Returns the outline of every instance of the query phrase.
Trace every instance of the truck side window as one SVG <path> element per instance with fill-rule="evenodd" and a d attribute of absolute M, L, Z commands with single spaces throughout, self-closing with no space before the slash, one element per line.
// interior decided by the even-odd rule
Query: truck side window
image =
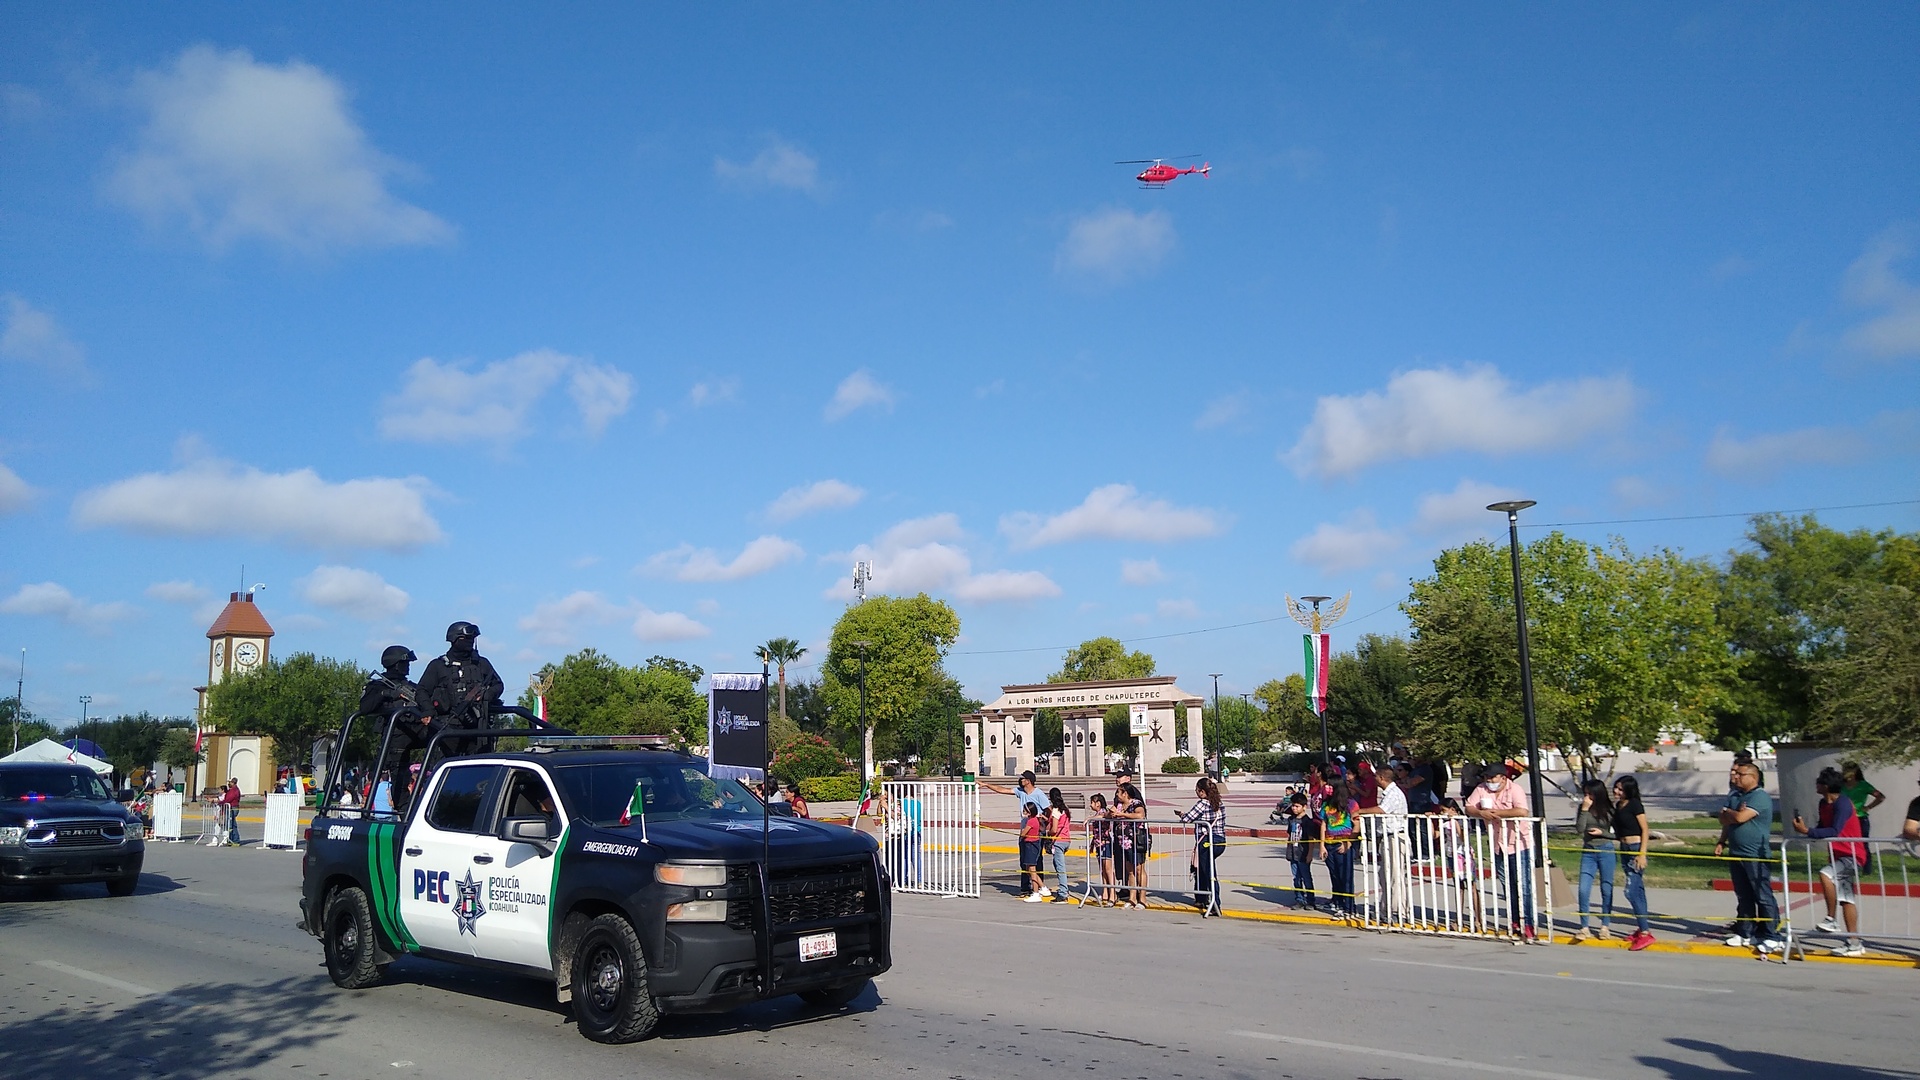
<path fill-rule="evenodd" d="M 550 824 L 557 825 L 558 819 L 554 809 L 554 800 L 544 779 L 534 772 L 524 769 L 516 769 L 511 772 L 503 819 L 528 818 L 537 818 L 545 820 Z"/>
<path fill-rule="evenodd" d="M 481 832 L 481 815 L 497 785 L 500 768 L 491 764 L 466 767 L 443 767 L 446 774 L 437 791 L 427 816 L 433 827 L 444 831 Z"/>

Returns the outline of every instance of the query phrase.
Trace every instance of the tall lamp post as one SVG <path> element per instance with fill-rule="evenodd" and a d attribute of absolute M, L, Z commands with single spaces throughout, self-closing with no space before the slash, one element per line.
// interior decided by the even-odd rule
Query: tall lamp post
<path fill-rule="evenodd" d="M 87 720 L 88 708 L 92 699 L 90 695 L 79 695 L 79 700 L 83 707 L 82 728 L 84 730 Z"/>
<path fill-rule="evenodd" d="M 1528 753 L 1532 810 L 1537 819 L 1544 819 L 1544 794 L 1539 761 L 1539 743 L 1530 668 L 1530 653 L 1526 611 L 1522 584 L 1517 526 L 1519 512 L 1536 505 L 1535 500 L 1510 500 L 1487 505 L 1487 510 L 1506 514 L 1509 526 L 1510 552 L 1513 592 L 1516 609 L 1517 634 L 1523 710 Z"/>
<path fill-rule="evenodd" d="M 1219 715 L 1219 679 L 1223 673 L 1209 673 L 1213 681 L 1213 751 L 1217 760 L 1224 762 L 1223 748 L 1219 745 L 1220 720 Z M 1217 769 L 1211 774 L 1218 778 L 1222 770 Z M 1203 759 L 1202 764 L 1204 770 L 1205 764 Z"/>

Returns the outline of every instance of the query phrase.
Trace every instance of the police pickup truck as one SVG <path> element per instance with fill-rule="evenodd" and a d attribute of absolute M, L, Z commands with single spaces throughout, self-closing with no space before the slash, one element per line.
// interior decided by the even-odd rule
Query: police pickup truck
<path fill-rule="evenodd" d="M 581 1034 L 600 1042 L 625 1042 L 647 1037 L 664 1013 L 721 1011 L 791 992 L 816 1005 L 837 1008 L 855 999 L 890 963 L 890 885 L 872 839 L 852 830 L 788 816 L 768 817 L 750 790 L 732 779 L 710 776 L 705 760 L 637 739 L 532 734 L 524 750 L 436 756 L 439 734 L 429 740 L 412 798 L 397 785 L 394 807 L 340 808 L 330 797 L 310 825 L 303 867 L 302 926 L 321 940 L 334 983 L 354 990 L 379 983 L 385 965 L 406 954 L 552 979 L 562 1003 L 570 1002 Z M 392 764 L 392 723 L 378 760 Z M 457 743 L 497 745 L 498 731 Z"/>

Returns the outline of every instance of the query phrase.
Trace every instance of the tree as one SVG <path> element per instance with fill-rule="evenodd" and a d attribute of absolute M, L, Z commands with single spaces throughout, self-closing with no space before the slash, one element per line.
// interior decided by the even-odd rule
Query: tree
<path fill-rule="evenodd" d="M 1155 659 L 1143 651 L 1129 651 L 1122 642 L 1109 635 L 1086 640 L 1064 654 L 1060 669 L 1046 678 L 1047 683 L 1106 681 L 1152 677 L 1156 673 Z M 1036 715 L 1035 733 L 1036 751 L 1049 751 L 1063 747 L 1063 722 L 1056 710 L 1042 709 Z M 1103 733 L 1106 746 L 1125 746 L 1131 743 L 1128 706 L 1116 705 L 1108 708 L 1103 717 Z"/>
<path fill-rule="evenodd" d="M 1258 749 L 1264 750 L 1278 743 L 1286 743 L 1303 748 L 1318 747 L 1320 739 L 1319 720 L 1307 700 L 1304 676 L 1296 673 L 1279 680 L 1268 680 L 1254 691 L 1254 700 L 1260 704 L 1259 726 L 1255 730 L 1255 742 Z"/>
<path fill-rule="evenodd" d="M 1920 592 L 1902 585 L 1861 583 L 1844 588 L 1822 613 L 1838 630 L 1835 643 L 1810 663 L 1812 703 L 1809 734 L 1820 741 L 1846 744 L 1866 759 L 1895 763 L 1920 759 Z"/>
<path fill-rule="evenodd" d="M 800 659 L 808 650 L 800 646 L 797 640 L 783 637 L 772 639 L 758 648 L 757 653 L 765 662 L 777 666 L 779 684 L 778 703 L 778 716 L 783 722 L 787 716 L 786 709 L 787 690 L 786 669 L 787 665 Z"/>
<path fill-rule="evenodd" d="M 159 759 L 164 738 L 169 730 L 184 727 L 186 721 L 174 718 L 160 718 L 144 711 L 136 715 L 126 715 L 88 722 L 84 732 L 76 725 L 75 736 L 91 739 L 100 747 L 107 760 L 121 776 L 130 776 L 136 769 L 149 768 Z"/>
<path fill-rule="evenodd" d="M 276 660 L 246 673 L 232 675 L 215 684 L 208 693 L 207 716 L 220 731 L 270 735 L 276 765 L 291 765 L 309 755 L 313 740 L 339 726 L 347 707 L 355 705 L 368 674 L 352 662 L 318 657 L 311 653 L 297 653 L 283 660 Z"/>
<path fill-rule="evenodd" d="M 1597 748 L 1648 747 L 1664 732 L 1702 728 L 1724 701 L 1733 666 L 1715 610 L 1717 576 L 1711 565 L 1666 551 L 1636 556 L 1617 540 L 1610 547 L 1590 546 L 1555 532 L 1526 546 L 1520 566 L 1528 610 L 1537 715 L 1542 742 L 1557 745 L 1589 771 L 1589 753 Z M 1420 711 L 1419 735 L 1434 752 L 1489 757 L 1524 749 L 1508 554 L 1495 544 L 1480 542 L 1445 551 L 1436 559 L 1433 577 L 1414 582 L 1412 598 L 1404 605 L 1417 633 L 1410 653 L 1415 675 L 1408 692 Z"/>
<path fill-rule="evenodd" d="M 18 717 L 18 747 L 25 747 L 44 738 L 51 738 L 57 730 L 50 724 L 38 719 L 30 708 L 23 707 L 18 697 L 9 697 L 0 702 L 0 738 L 7 740 L 8 752 L 12 752 L 16 713 Z"/>
<path fill-rule="evenodd" d="M 551 721 L 582 734 L 654 734 L 670 736 L 683 746 L 704 742 L 706 703 L 695 682 L 705 674 L 698 667 L 667 657 L 652 657 L 643 668 L 628 667 L 589 647 L 540 669 L 539 676 L 553 680 L 547 696 Z M 532 705 L 532 691 L 522 694 L 521 705 Z"/>
<path fill-rule="evenodd" d="M 1335 654 L 1330 665 L 1327 713 L 1330 738 L 1337 746 L 1385 746 L 1412 733 L 1416 710 L 1408 689 L 1414 677 L 1408 642 L 1401 638 L 1368 633 L 1360 638 L 1352 651 Z"/>
<path fill-rule="evenodd" d="M 177 727 L 167 730 L 161 742 L 158 760 L 170 769 L 184 770 L 205 760 L 205 754 L 194 749 L 192 731 L 184 727 Z"/>
<path fill-rule="evenodd" d="M 959 634 L 960 621 L 950 606 L 923 593 L 909 598 L 878 596 L 850 606 L 833 627 L 820 690 L 834 720 L 844 728 L 850 722 L 859 723 L 862 655 L 864 651 L 866 722 L 861 728 L 863 779 L 873 776 L 875 730 L 907 719 L 921 709 L 930 691 L 946 676 L 941 661 Z M 864 650 L 854 643 L 866 641 Z"/>

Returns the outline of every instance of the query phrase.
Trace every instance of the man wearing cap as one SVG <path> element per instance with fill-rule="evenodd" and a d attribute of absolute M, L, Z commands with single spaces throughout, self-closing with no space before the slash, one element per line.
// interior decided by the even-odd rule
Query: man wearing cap
<path fill-rule="evenodd" d="M 1509 920 L 1516 935 L 1525 942 L 1537 942 L 1535 898 L 1532 883 L 1532 829 L 1529 822 L 1522 820 L 1533 816 L 1527 792 L 1513 780 L 1520 770 L 1518 764 L 1509 760 L 1486 769 L 1479 786 L 1469 797 L 1464 808 L 1469 816 L 1484 822 L 1491 835 L 1496 877 L 1505 895 Z"/>
<path fill-rule="evenodd" d="M 1020 774 L 1017 789 L 1011 789 L 984 782 L 979 783 L 981 788 L 1001 794 L 1014 795 L 1018 801 L 1018 818 L 1024 819 L 1028 805 L 1033 806 L 1036 815 L 1045 815 L 1050 805 L 1047 795 L 1038 789 L 1036 774 L 1029 769 Z M 1049 898 L 1052 893 L 1042 882 L 1038 895 L 1043 899 Z M 1028 894 L 1023 888 L 1022 896 Z"/>
<path fill-rule="evenodd" d="M 500 707 L 504 683 L 488 659 L 476 651 L 475 642 L 481 631 L 473 622 L 460 621 L 449 625 L 446 636 L 449 646 L 446 654 L 429 662 L 417 687 L 418 700 L 426 704 L 435 716 L 454 727 L 479 728 L 487 710 Z"/>

